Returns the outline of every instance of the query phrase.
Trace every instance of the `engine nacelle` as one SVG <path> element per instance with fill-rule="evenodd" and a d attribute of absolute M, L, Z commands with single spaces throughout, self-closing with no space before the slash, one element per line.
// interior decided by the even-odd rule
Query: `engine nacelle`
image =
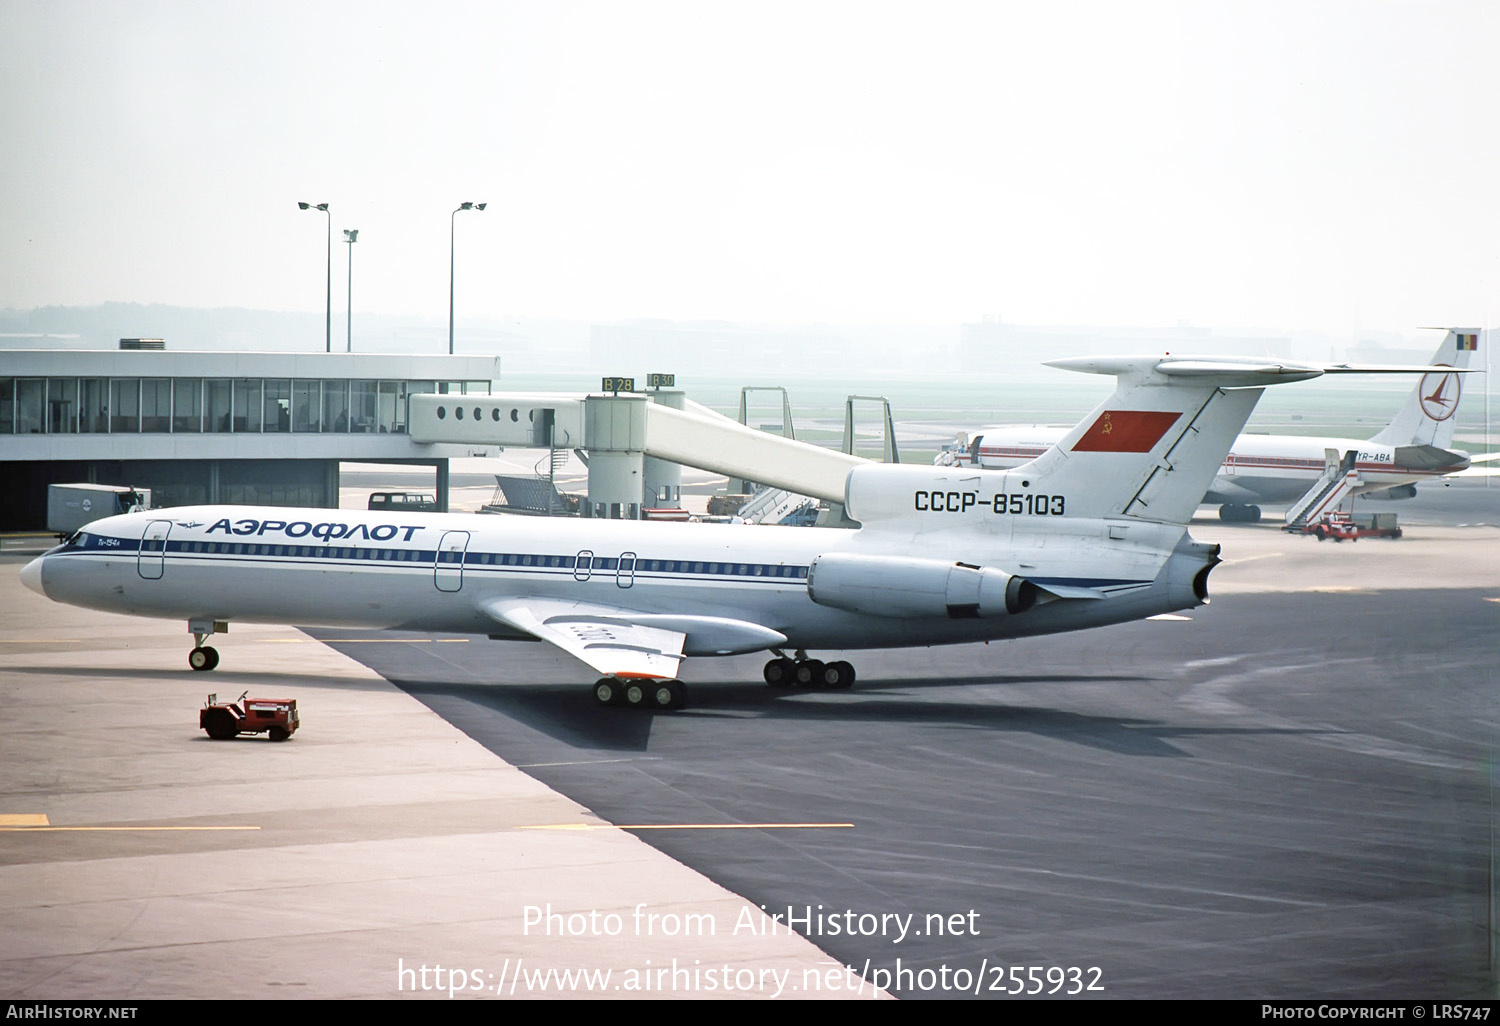
<path fill-rule="evenodd" d="M 1361 493 L 1360 498 L 1379 500 L 1399 500 L 1413 498 L 1417 493 L 1416 487 L 1410 483 L 1380 490 Z"/>
<path fill-rule="evenodd" d="M 828 553 L 813 559 L 806 582 L 810 598 L 822 605 L 873 616 L 911 618 L 930 617 L 971 618 L 1017 614 L 1030 608 L 1037 602 L 1038 590 L 1032 582 L 999 570 L 953 561 L 838 553 Z"/>

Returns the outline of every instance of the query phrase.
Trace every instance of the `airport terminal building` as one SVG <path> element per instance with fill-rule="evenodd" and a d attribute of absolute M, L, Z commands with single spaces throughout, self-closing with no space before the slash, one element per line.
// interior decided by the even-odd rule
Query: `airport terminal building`
<path fill-rule="evenodd" d="M 0 350 L 0 459 L 6 487 L 0 491 L 0 531 L 41 530 L 45 525 L 48 484 L 82 482 L 151 488 L 155 506 L 222 503 L 337 507 L 340 461 L 383 462 L 434 466 L 439 503 L 446 509 L 449 458 L 493 454 L 495 446 L 413 442 L 408 431 L 410 396 L 420 394 L 489 395 L 499 378 L 499 357 L 485 356 L 222 352 L 122 348 L 118 350 Z"/>

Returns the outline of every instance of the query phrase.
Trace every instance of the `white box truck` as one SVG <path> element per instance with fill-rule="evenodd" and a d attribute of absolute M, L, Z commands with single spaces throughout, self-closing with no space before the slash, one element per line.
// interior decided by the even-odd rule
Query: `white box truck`
<path fill-rule="evenodd" d="M 150 489 L 132 487 L 78 483 L 74 484 L 49 484 L 48 492 L 47 530 L 64 537 L 71 535 L 95 520 L 140 509 L 150 509 Z"/>

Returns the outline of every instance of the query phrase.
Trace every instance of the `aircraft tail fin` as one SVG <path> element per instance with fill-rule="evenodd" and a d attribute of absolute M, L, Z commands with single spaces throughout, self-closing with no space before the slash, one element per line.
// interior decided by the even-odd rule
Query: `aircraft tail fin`
<path fill-rule="evenodd" d="M 1435 371 L 1422 377 L 1409 394 L 1405 404 L 1388 425 L 1369 440 L 1373 443 L 1392 446 L 1430 445 L 1445 449 L 1451 446 L 1456 420 L 1455 415 L 1462 392 L 1464 375 Z M 1478 328 L 1450 328 L 1430 362 L 1436 367 L 1468 368 L 1476 356 L 1482 333 Z"/>
<path fill-rule="evenodd" d="M 1135 517 L 1145 520 L 1185 524 L 1190 520 L 1266 385 L 1317 377 L 1324 371 L 1315 365 L 1245 359 L 1152 357 L 1144 358 L 1059 360 L 1049 365 L 1087 372 L 1116 374 L 1117 392 L 1072 429 L 1056 446 L 1013 474 L 1031 469 L 1032 489 L 1064 496 L 1069 514 L 1091 517 Z"/>

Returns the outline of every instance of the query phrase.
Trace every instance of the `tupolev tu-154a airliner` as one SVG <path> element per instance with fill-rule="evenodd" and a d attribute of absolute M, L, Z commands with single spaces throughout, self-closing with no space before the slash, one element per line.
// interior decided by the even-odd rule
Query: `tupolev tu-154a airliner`
<path fill-rule="evenodd" d="M 675 676 L 684 657 L 771 652 L 763 673 L 768 684 L 844 688 L 856 678 L 852 664 L 809 657 L 811 651 L 942 645 L 1067 631 L 1129 621 L 1204 604 L 1220 546 L 1193 541 L 1187 523 L 1266 385 L 1314 378 L 1323 373 L 1414 368 L 1351 368 L 1276 361 L 1168 356 L 1058 360 L 1052 366 L 1117 376 L 1117 391 L 1042 456 L 1008 471 L 875 464 L 854 468 L 845 481 L 845 506 L 856 530 L 234 506 L 188 506 L 102 518 L 22 568 L 21 581 L 52 600 L 100 610 L 186 621 L 195 641 L 188 664 L 211 671 L 220 656 L 203 642 L 235 621 L 465 633 L 550 642 L 604 675 L 590 688 L 599 704 L 671 709 L 683 706 L 687 689 Z"/>

